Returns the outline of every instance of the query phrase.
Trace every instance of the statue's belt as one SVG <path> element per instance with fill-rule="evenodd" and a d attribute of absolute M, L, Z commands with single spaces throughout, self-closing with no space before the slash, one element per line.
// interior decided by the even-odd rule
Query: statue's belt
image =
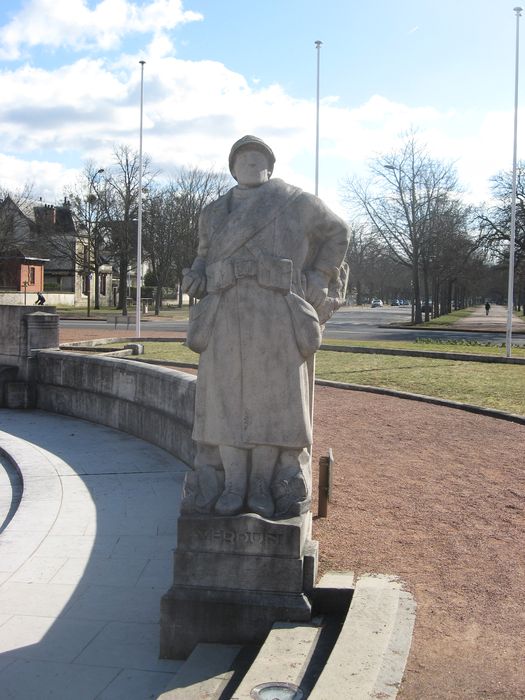
<path fill-rule="evenodd" d="M 207 292 L 212 293 L 221 292 L 235 285 L 239 279 L 250 277 L 255 278 L 260 286 L 273 289 L 286 295 L 291 289 L 293 264 L 290 259 L 276 257 L 262 253 L 255 258 L 241 258 L 221 260 L 206 266 Z"/>

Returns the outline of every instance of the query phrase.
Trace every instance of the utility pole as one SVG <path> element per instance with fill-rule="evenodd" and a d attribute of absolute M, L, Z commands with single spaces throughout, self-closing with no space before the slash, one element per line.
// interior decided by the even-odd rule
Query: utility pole
<path fill-rule="evenodd" d="M 315 195 L 318 196 L 319 170 L 319 123 L 320 101 L 320 50 L 323 42 L 318 39 L 315 43 L 317 54 L 317 79 L 316 102 L 316 136 L 315 159 Z"/>

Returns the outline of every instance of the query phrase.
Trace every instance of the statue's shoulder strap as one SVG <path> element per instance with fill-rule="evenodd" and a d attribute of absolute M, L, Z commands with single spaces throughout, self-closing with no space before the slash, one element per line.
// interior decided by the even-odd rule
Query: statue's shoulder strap
<path fill-rule="evenodd" d="M 275 221 L 290 204 L 304 192 L 299 188 L 287 184 L 280 180 L 271 180 L 261 187 L 250 206 L 244 208 L 238 212 L 234 211 L 223 219 L 223 204 L 218 212 L 220 219 L 219 225 L 214 228 L 213 236 L 214 250 L 212 256 L 214 260 L 229 257 L 255 237 L 263 229 Z"/>

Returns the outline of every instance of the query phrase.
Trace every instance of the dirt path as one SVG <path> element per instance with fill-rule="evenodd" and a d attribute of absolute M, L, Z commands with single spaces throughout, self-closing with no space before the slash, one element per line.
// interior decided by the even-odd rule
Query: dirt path
<path fill-rule="evenodd" d="M 332 569 L 396 574 L 415 595 L 418 606 L 414 639 L 399 700 L 523 700 L 525 696 L 525 617 L 523 604 L 525 588 L 525 426 L 452 409 L 401 399 L 319 386 L 315 393 L 314 462 L 332 446 L 336 462 L 333 491 L 327 519 L 315 519 L 314 536 L 320 543 L 321 571 Z M 60 342 L 100 337 L 100 331 L 62 330 Z"/>
<path fill-rule="evenodd" d="M 523 700 L 525 696 L 525 618 L 522 605 L 525 588 L 524 552 L 525 496 L 524 456 L 525 426 L 456 410 L 395 398 L 322 387 L 316 393 L 314 465 L 329 446 L 333 448 L 336 462 L 333 495 L 328 518 L 315 520 L 314 535 L 320 542 L 321 568 L 397 574 L 415 595 L 418 606 L 413 644 L 399 698 L 405 700 L 453 698 Z"/>

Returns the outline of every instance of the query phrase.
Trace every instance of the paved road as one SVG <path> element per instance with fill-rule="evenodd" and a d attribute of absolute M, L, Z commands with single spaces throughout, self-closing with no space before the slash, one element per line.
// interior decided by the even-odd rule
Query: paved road
<path fill-rule="evenodd" d="M 476 317 L 476 323 L 468 322 L 453 331 L 448 329 L 431 331 L 420 329 L 389 328 L 385 326 L 405 323 L 410 321 L 410 307 L 386 307 L 373 309 L 366 307 L 345 307 L 336 313 L 327 324 L 324 337 L 334 339 L 371 340 L 412 340 L 419 338 L 476 340 L 480 342 L 494 342 L 500 344 L 505 342 L 505 307 L 493 307 L 489 315 L 491 321 L 498 318 L 499 324 L 487 324 L 486 333 L 472 330 L 474 326 L 479 328 L 484 321 L 485 312 L 480 306 L 480 315 Z M 61 328 L 100 329 L 100 338 L 108 335 L 116 329 L 134 331 L 135 319 L 133 315 L 125 319 L 119 315 L 117 326 L 112 315 L 110 322 L 104 320 L 96 321 L 77 321 L 60 320 Z M 142 336 L 147 337 L 148 331 L 155 331 L 155 335 L 164 333 L 185 332 L 187 327 L 187 321 L 144 319 L 141 326 Z M 525 336 L 516 335 L 513 341 L 517 344 L 525 344 Z"/>

